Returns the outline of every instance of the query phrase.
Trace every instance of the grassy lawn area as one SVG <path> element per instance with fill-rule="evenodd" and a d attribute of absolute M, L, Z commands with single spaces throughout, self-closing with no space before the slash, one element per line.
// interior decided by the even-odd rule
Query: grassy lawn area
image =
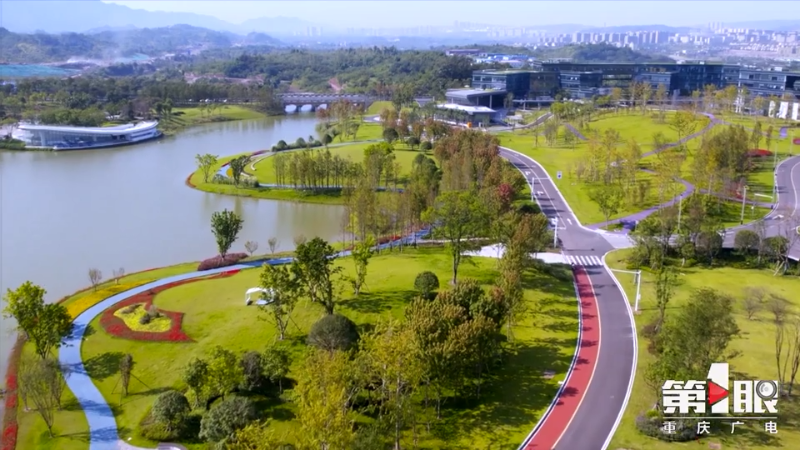
<path fill-rule="evenodd" d="M 393 110 L 394 106 L 391 101 L 374 101 L 368 108 L 365 115 L 378 115 L 385 109 Z"/>
<path fill-rule="evenodd" d="M 260 269 L 243 271 L 229 278 L 199 281 L 174 288 L 157 295 L 153 302 L 159 309 L 184 312 L 183 330 L 197 342 L 190 343 L 143 342 L 113 338 L 103 331 L 96 319 L 91 323 L 95 332 L 84 341 L 82 349 L 83 358 L 99 389 L 113 406 L 123 440 L 130 436 L 134 445 L 153 445 L 135 434 L 135 430 L 159 393 L 166 389 L 180 386 L 181 369 L 191 358 L 205 354 L 216 344 L 235 351 L 260 350 L 276 339 L 276 328 L 269 322 L 260 320 L 256 308 L 244 305 L 242 295 L 245 290 L 258 284 Z M 502 372 L 495 373 L 493 382 L 484 390 L 479 404 L 445 403 L 443 418 L 420 443 L 420 448 L 516 448 L 533 426 L 552 399 L 569 365 L 577 336 L 576 304 L 570 271 L 564 266 L 553 266 L 540 270 L 530 270 L 525 273 L 525 297 L 535 314 L 522 320 L 514 331 L 515 340 Z M 443 250 L 430 248 L 377 255 L 370 261 L 366 292 L 354 299 L 346 289 L 337 305 L 337 311 L 364 327 L 386 317 L 402 318 L 404 308 L 415 295 L 412 289 L 414 278 L 419 271 L 428 270 L 435 272 L 443 281 L 450 277 L 450 259 Z M 325 313 L 321 306 L 302 301 L 293 314 L 293 323 L 287 330 L 293 356 L 293 370 L 297 370 L 310 326 Z M 132 380 L 131 394 L 121 401 L 118 393 L 112 393 L 118 380 L 116 357 L 130 352 L 136 362 L 134 374 L 148 385 Z M 271 427 L 279 430 L 298 427 L 293 417 L 289 391 L 264 408 L 264 413 L 272 418 Z M 476 279 L 484 285 L 492 283 L 496 273 L 496 260 L 485 258 L 470 258 L 459 270 L 463 277 Z M 350 276 L 353 271 L 353 262 L 349 259 L 337 261 Z M 544 370 L 554 370 L 555 376 L 549 380 L 540 376 Z M 192 448 L 205 448 L 204 444 L 193 444 Z"/>
<path fill-rule="evenodd" d="M 247 172 L 256 176 L 260 183 L 273 184 L 277 182 L 274 170 L 274 156 L 270 156 L 262 159 L 254 165 L 256 171 L 252 171 L 248 165 Z M 364 149 L 374 143 L 357 143 L 335 147 L 329 149 L 333 157 L 338 155 L 341 157 L 359 163 L 364 160 Z M 400 146 L 394 150 L 395 160 L 401 165 L 403 177 L 411 171 L 413 161 L 421 152 L 403 148 L 404 146 Z M 309 151 L 325 151 L 319 148 Z M 427 155 L 432 157 L 432 153 L 428 151 Z"/>
<path fill-rule="evenodd" d="M 551 177 L 581 222 L 586 225 L 606 221 L 597 204 L 589 199 L 588 185 L 574 179 L 571 169 L 580 161 L 587 157 L 588 145 L 584 142 L 577 142 L 573 148 L 560 142 L 551 147 L 546 146 L 544 138 L 540 138 L 538 147 L 534 145 L 535 141 L 531 132 L 505 132 L 497 134 L 502 145 L 528 155 L 542 165 Z M 623 123 L 627 120 L 645 126 L 660 130 L 668 128 L 668 125 L 654 125 L 649 117 L 634 114 L 625 116 L 606 116 L 592 123 L 591 127 L 596 130 L 612 128 L 619 129 L 606 124 L 607 119 L 614 123 Z M 621 208 L 618 214 L 611 216 L 611 219 L 623 217 L 656 205 L 669 199 L 660 199 L 656 181 L 652 181 L 648 194 L 643 202 Z M 676 195 L 684 190 L 682 183 L 674 182 L 672 190 Z M 653 179 L 653 174 L 642 173 L 638 175 L 639 179 Z M 562 172 L 562 179 L 557 179 L 558 171 Z M 621 132 L 622 140 L 629 138 Z M 637 126 L 628 126 L 632 131 Z M 642 147 L 650 144 L 643 142 Z"/>
<path fill-rule="evenodd" d="M 609 448 L 613 449 L 646 450 L 661 450 L 711 448 L 710 443 L 722 443 L 721 449 L 765 450 L 778 448 L 796 449 L 800 440 L 800 403 L 795 395 L 790 399 L 783 398 L 778 403 L 779 418 L 777 435 L 771 435 L 765 432 L 761 421 L 736 428 L 736 434 L 730 435 L 730 425 L 725 425 L 713 435 L 699 442 L 677 443 L 667 443 L 642 435 L 635 427 L 635 417 L 650 408 L 655 400 L 642 378 L 645 369 L 653 360 L 653 356 L 648 353 L 646 340 L 640 337 L 637 375 L 628 407 Z M 668 307 L 668 315 L 686 301 L 691 292 L 699 288 L 712 288 L 741 299 L 745 287 L 760 286 L 789 300 L 797 312 L 800 302 L 796 294 L 800 289 L 800 280 L 791 276 L 775 277 L 770 270 L 723 268 L 708 269 L 695 267 L 680 269 L 675 296 Z M 728 360 L 736 379 L 754 379 L 771 380 L 777 378 L 774 350 L 774 326 L 768 312 L 760 312 L 750 321 L 739 304 L 734 312 L 742 335 L 733 341 L 728 350 L 738 352 L 736 356 Z M 640 314 L 635 316 L 638 330 L 652 321 L 657 313 L 654 289 L 654 275 L 644 271 L 641 291 Z M 610 267 L 616 269 L 626 269 L 625 256 L 631 250 L 620 250 L 608 255 L 607 260 Z M 618 272 L 618 277 L 631 301 L 635 298 L 635 286 L 632 275 Z"/>
<path fill-rule="evenodd" d="M 171 117 L 163 123 L 164 131 L 168 134 L 181 128 L 206 123 L 240 120 L 258 119 L 266 116 L 262 113 L 243 106 L 235 105 L 225 105 L 211 112 L 201 110 L 199 107 L 179 108 L 174 108 Z"/>
<path fill-rule="evenodd" d="M 34 411 L 24 411 L 21 400 L 17 416 L 19 427 L 17 449 L 24 449 L 83 450 L 88 449 L 88 426 L 85 416 L 70 390 L 65 389 L 62 401 L 63 409 L 54 413 L 54 438 L 49 437 L 46 426 L 40 415 Z M 121 278 L 119 282 L 120 286 L 144 282 L 196 270 L 197 262 L 183 264 L 155 270 L 137 273 Z M 70 310 L 79 303 L 85 303 L 89 299 L 91 304 L 85 304 L 79 309 L 84 310 L 102 299 L 102 295 L 97 295 L 91 288 L 68 297 L 62 303 Z M 115 282 L 106 282 L 98 286 L 98 294 L 111 289 L 115 286 Z M 33 348 L 31 344 L 25 344 L 22 351 L 28 354 L 33 354 Z M 93 301 L 90 297 L 96 297 Z"/>

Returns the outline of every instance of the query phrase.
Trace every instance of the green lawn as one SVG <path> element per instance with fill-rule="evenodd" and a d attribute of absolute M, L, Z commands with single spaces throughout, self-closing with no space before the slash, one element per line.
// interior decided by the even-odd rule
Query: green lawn
<path fill-rule="evenodd" d="M 270 156 L 262 159 L 254 165 L 255 172 L 248 165 L 248 173 L 254 174 L 261 183 L 270 184 L 274 184 L 277 182 L 274 170 L 274 156 Z M 331 147 L 329 150 L 333 156 L 338 155 L 353 162 L 360 163 L 364 160 L 364 149 L 374 143 L 357 143 L 336 147 Z M 411 169 L 413 161 L 421 152 L 403 148 L 396 148 L 394 152 L 396 160 L 401 166 L 403 176 L 407 175 Z M 324 149 L 309 150 L 312 151 L 324 151 Z M 429 157 L 432 154 L 428 153 Z"/>
<path fill-rule="evenodd" d="M 243 106 L 235 105 L 225 105 L 211 112 L 201 110 L 199 107 L 179 108 L 173 108 L 171 116 L 169 120 L 164 122 L 162 126 L 167 133 L 172 132 L 178 129 L 185 127 L 206 123 L 241 120 L 258 119 L 266 116 L 262 113 Z"/>
<path fill-rule="evenodd" d="M 572 174 L 574 167 L 587 156 L 588 147 L 585 142 L 576 142 L 574 148 L 566 145 L 561 141 L 549 148 L 542 137 L 539 138 L 539 147 L 536 146 L 532 132 L 525 131 L 520 133 L 508 132 L 497 133 L 502 145 L 518 151 L 531 157 L 542 165 L 554 181 L 582 224 L 591 224 L 603 222 L 605 218 L 596 204 L 589 198 L 588 185 L 577 181 Z M 653 124 L 653 120 L 646 116 L 632 114 L 619 116 L 607 115 L 591 123 L 591 128 L 597 130 L 612 128 L 618 129 L 623 140 L 630 138 L 622 130 L 609 124 L 634 123 L 627 126 L 628 133 L 641 127 L 650 128 L 650 134 L 656 130 L 662 131 L 669 128 L 665 124 Z M 644 202 L 622 208 L 619 212 L 610 218 L 613 219 L 627 216 L 670 199 L 660 197 L 657 183 L 653 181 Z M 681 183 L 674 182 L 670 189 L 677 195 L 685 189 Z M 654 175 L 641 173 L 639 179 L 652 179 Z M 557 179 L 558 171 L 562 172 L 562 179 Z M 648 141 L 641 144 L 643 148 L 649 145 Z"/>
<path fill-rule="evenodd" d="M 721 449 L 765 450 L 778 448 L 787 449 L 797 449 L 800 441 L 800 403 L 796 397 L 780 400 L 778 404 L 779 417 L 777 435 L 766 434 L 762 424 L 737 427 L 735 435 L 730 435 L 730 426 L 725 426 L 721 432 L 698 443 L 667 443 L 642 435 L 636 430 L 634 422 L 637 415 L 649 409 L 655 400 L 641 378 L 644 370 L 653 360 L 653 356 L 648 353 L 646 340 L 640 337 L 637 375 L 630 400 L 622 421 L 609 448 L 635 450 L 661 450 L 711 448 L 708 443 L 717 442 L 722 444 Z M 667 314 L 680 307 L 686 300 L 691 292 L 699 288 L 713 288 L 741 299 L 746 287 L 761 286 L 776 294 L 783 296 L 791 302 L 796 311 L 800 304 L 797 294 L 800 289 L 800 281 L 795 277 L 776 277 L 768 270 L 721 268 L 712 269 L 698 268 L 681 268 L 678 277 L 679 283 L 674 300 L 670 303 Z M 756 315 L 753 320 L 748 320 L 739 303 L 734 313 L 742 332 L 740 337 L 734 340 L 729 349 L 739 354 L 728 360 L 738 379 L 764 379 L 769 380 L 777 378 L 774 351 L 774 327 L 768 313 L 764 311 Z M 638 330 L 655 318 L 654 278 L 651 273 L 645 271 L 641 288 L 641 314 L 635 316 Z M 625 255 L 631 250 L 620 250 L 608 255 L 607 261 L 611 268 L 626 270 Z M 631 302 L 635 297 L 635 287 L 631 274 L 616 273 Z"/>
<path fill-rule="evenodd" d="M 158 394 L 165 389 L 180 386 L 180 370 L 192 357 L 204 355 L 213 345 L 221 345 L 236 351 L 261 350 L 276 338 L 276 330 L 270 322 L 259 320 L 257 309 L 243 305 L 243 292 L 258 283 L 259 269 L 245 271 L 228 278 L 200 281 L 177 287 L 157 295 L 154 302 L 161 309 L 185 312 L 183 328 L 196 343 L 171 343 L 141 342 L 113 338 L 105 334 L 96 319 L 92 324 L 95 333 L 87 338 L 82 347 L 83 358 L 98 387 L 113 405 L 123 439 L 130 436 L 134 445 L 153 445 L 133 432 Z M 420 444 L 420 448 L 516 448 L 533 426 L 550 402 L 558 387 L 557 381 L 563 378 L 572 356 L 577 335 L 576 305 L 570 272 L 562 265 L 541 270 L 528 270 L 525 275 L 525 297 L 535 315 L 525 318 L 515 330 L 515 344 L 503 370 L 495 374 L 495 381 L 483 391 L 481 404 L 445 404 L 444 418 Z M 407 250 L 402 253 L 377 255 L 370 263 L 367 281 L 368 291 L 353 299 L 346 290 L 337 305 L 337 311 L 363 326 L 387 317 L 402 318 L 404 308 L 414 296 L 412 288 L 415 275 L 422 270 L 432 270 L 444 281 L 450 277 L 450 260 L 441 249 Z M 294 323 L 288 330 L 288 339 L 295 357 L 302 352 L 309 327 L 324 314 L 321 306 L 300 302 L 293 315 Z M 132 381 L 132 393 L 120 403 L 119 395 L 112 392 L 117 382 L 115 355 L 131 353 L 137 363 L 134 374 L 148 385 Z M 462 276 L 476 279 L 483 284 L 491 284 L 496 273 L 496 259 L 472 258 L 460 268 Z M 278 430 L 296 427 L 287 394 L 264 409 L 264 413 L 272 418 L 271 426 Z M 353 272 L 352 260 L 339 260 L 347 273 Z M 556 376 L 549 381 L 540 376 L 544 370 L 555 370 Z M 294 360 L 294 370 L 300 361 Z"/>
<path fill-rule="evenodd" d="M 391 101 L 374 101 L 368 108 L 365 115 L 379 115 L 385 109 L 393 110 L 394 106 Z"/>

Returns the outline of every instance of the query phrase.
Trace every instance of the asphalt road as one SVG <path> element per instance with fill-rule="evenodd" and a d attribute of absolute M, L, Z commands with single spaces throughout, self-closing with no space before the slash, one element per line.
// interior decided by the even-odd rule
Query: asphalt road
<path fill-rule="evenodd" d="M 763 220 L 767 236 L 773 236 L 786 235 L 794 232 L 800 224 L 800 196 L 798 196 L 798 188 L 800 188 L 800 155 L 785 160 L 780 163 L 775 173 L 777 197 L 776 206 Z M 733 247 L 736 232 L 742 229 L 754 229 L 756 224 L 752 223 L 726 230 L 725 239 L 725 247 Z M 792 247 L 788 253 L 790 259 L 800 260 L 800 239 L 795 238 Z"/>
<path fill-rule="evenodd" d="M 598 305 L 600 328 L 599 353 L 593 375 L 573 417 L 565 426 L 565 430 L 553 448 L 557 450 L 587 450 L 604 449 L 614 432 L 626 405 L 629 389 L 634 375 L 635 343 L 630 309 L 620 289 L 604 266 L 590 263 L 584 267 L 590 279 Z M 567 256 L 586 261 L 596 261 L 615 248 L 601 233 L 583 227 L 543 168 L 532 159 L 519 153 L 501 147 L 500 153 L 524 174 L 530 183 L 544 214 L 551 219 L 557 219 L 558 239 L 563 252 Z"/>

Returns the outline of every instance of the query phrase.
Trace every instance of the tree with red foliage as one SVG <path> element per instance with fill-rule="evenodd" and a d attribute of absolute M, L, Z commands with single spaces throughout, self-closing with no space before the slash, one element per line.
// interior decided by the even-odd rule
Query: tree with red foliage
<path fill-rule="evenodd" d="M 503 212 L 507 211 L 510 207 L 516 195 L 514 188 L 510 184 L 506 183 L 501 183 L 497 188 L 497 196 L 500 203 L 501 209 Z"/>

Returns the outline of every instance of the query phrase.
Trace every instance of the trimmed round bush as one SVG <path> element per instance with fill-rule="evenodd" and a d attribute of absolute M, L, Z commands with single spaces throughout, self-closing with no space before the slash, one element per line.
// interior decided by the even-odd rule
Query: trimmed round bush
<path fill-rule="evenodd" d="M 154 403 L 151 411 L 151 415 L 154 421 L 165 426 L 166 430 L 172 430 L 179 427 L 191 411 L 190 405 L 186 397 L 181 393 L 175 390 L 171 390 L 165 392 L 158 396 Z"/>
<path fill-rule="evenodd" d="M 308 338 L 308 343 L 313 346 L 320 349 L 329 351 L 338 350 L 347 350 L 353 347 L 357 343 L 359 336 L 355 323 L 346 317 L 338 314 L 331 314 L 323 317 L 312 326 Z"/>
<path fill-rule="evenodd" d="M 153 317 L 148 314 L 145 314 L 140 317 L 139 322 L 142 325 L 146 325 L 150 323 L 152 321 Z"/>
<path fill-rule="evenodd" d="M 414 288 L 421 296 L 427 299 L 431 299 L 435 295 L 435 291 L 441 286 L 438 277 L 433 272 L 425 271 L 418 274 L 415 279 Z"/>
<path fill-rule="evenodd" d="M 541 209 L 538 204 L 531 202 L 524 202 L 517 208 L 517 212 L 524 215 L 533 215 L 541 213 Z"/>
<path fill-rule="evenodd" d="M 257 418 L 257 412 L 254 404 L 249 398 L 233 396 L 225 399 L 214 407 L 202 417 L 199 435 L 200 438 L 210 442 L 218 442 L 227 438 Z"/>

